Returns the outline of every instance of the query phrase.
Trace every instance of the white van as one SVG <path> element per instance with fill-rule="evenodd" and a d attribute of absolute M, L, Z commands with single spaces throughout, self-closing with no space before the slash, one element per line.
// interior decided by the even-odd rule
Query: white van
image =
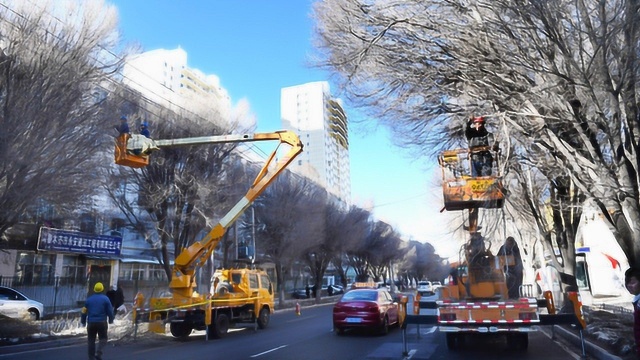
<path fill-rule="evenodd" d="M 417 291 L 421 296 L 433 294 L 433 286 L 431 282 L 422 280 L 418 282 L 417 287 Z"/>

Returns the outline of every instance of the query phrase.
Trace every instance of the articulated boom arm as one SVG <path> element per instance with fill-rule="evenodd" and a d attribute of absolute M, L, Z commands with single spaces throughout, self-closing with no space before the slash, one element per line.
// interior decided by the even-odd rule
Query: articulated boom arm
<path fill-rule="evenodd" d="M 296 134 L 290 131 L 276 131 L 278 132 L 235 135 L 215 136 L 176 139 L 151 141 L 153 150 L 158 148 L 219 143 L 279 140 L 279 144 L 270 155 L 251 186 L 243 198 L 238 201 L 233 207 L 212 229 L 203 239 L 186 248 L 176 257 L 173 269 L 173 274 L 170 286 L 175 300 L 180 303 L 188 303 L 192 297 L 194 284 L 194 274 L 196 269 L 204 264 L 218 244 L 227 229 L 275 179 L 302 151 L 303 146 Z M 279 159 L 275 159 L 281 144 L 289 145 L 289 150 Z M 118 151 L 123 152 L 122 146 L 128 142 L 123 140 L 116 143 L 116 163 L 118 163 Z M 127 153 L 128 158 L 146 156 L 137 156 Z M 131 151 L 131 144 L 127 143 L 127 148 Z"/>
<path fill-rule="evenodd" d="M 182 251 L 175 261 L 172 280 L 170 286 L 175 296 L 179 295 L 190 297 L 192 293 L 193 283 L 193 276 L 195 269 L 203 265 L 217 245 L 228 228 L 275 179 L 293 160 L 296 156 L 302 152 L 302 144 L 295 133 L 288 131 L 258 134 L 250 135 L 242 135 L 236 138 L 231 136 L 224 140 L 220 140 L 215 142 L 234 142 L 272 140 L 279 140 L 281 144 L 272 152 L 244 197 L 237 202 L 233 207 L 205 237 Z M 273 169 L 270 168 L 275 159 L 279 146 L 284 143 L 290 146 L 288 152 L 280 159 L 276 161 Z M 209 143 L 205 138 L 194 138 L 199 143 Z M 170 146 L 158 142 L 159 147 Z"/>

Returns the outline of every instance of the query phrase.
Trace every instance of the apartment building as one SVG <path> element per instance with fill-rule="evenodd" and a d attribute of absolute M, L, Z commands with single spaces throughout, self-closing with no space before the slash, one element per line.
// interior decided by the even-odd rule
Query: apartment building
<path fill-rule="evenodd" d="M 281 89 L 281 119 L 283 128 L 294 131 L 298 134 L 304 146 L 304 151 L 295 163 L 290 166 L 291 170 L 308 177 L 324 187 L 342 203 L 348 205 L 351 201 L 351 190 L 348 127 L 347 116 L 343 108 L 341 100 L 331 96 L 329 84 L 324 81 L 319 81 L 288 87 Z"/>

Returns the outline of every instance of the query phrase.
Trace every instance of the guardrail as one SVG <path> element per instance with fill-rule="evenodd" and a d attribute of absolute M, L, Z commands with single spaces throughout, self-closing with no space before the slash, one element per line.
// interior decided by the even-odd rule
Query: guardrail
<path fill-rule="evenodd" d="M 579 330 L 580 340 L 582 347 L 582 357 L 586 358 L 585 340 L 583 334 L 583 330 L 585 327 L 584 319 L 582 316 L 582 305 L 577 292 L 572 292 L 568 294 L 569 299 L 573 304 L 573 312 L 567 313 L 538 314 L 540 320 L 539 325 L 551 325 L 552 331 L 552 337 L 554 337 L 554 325 L 573 325 Z M 420 309 L 427 309 L 438 310 L 438 304 L 434 301 L 419 301 L 419 297 L 414 303 L 412 314 L 407 314 L 408 308 L 406 305 L 407 297 L 404 297 L 405 306 L 401 307 L 404 311 L 404 320 L 401 325 L 402 333 L 403 351 L 402 356 L 409 356 L 406 329 L 409 324 L 414 324 L 418 326 L 418 338 L 420 333 L 419 325 L 431 325 L 438 326 L 439 320 L 439 315 L 420 315 Z M 543 299 L 538 299 L 538 307 L 546 307 L 547 301 Z"/>

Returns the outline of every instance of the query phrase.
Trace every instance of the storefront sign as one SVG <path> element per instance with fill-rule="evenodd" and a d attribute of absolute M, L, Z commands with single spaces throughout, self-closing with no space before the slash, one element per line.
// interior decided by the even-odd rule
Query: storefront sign
<path fill-rule="evenodd" d="M 122 237 L 90 234 L 76 231 L 72 231 L 41 227 L 38 240 L 37 250 L 76 253 L 88 255 L 108 255 L 119 256 L 121 251 L 122 243 Z"/>

